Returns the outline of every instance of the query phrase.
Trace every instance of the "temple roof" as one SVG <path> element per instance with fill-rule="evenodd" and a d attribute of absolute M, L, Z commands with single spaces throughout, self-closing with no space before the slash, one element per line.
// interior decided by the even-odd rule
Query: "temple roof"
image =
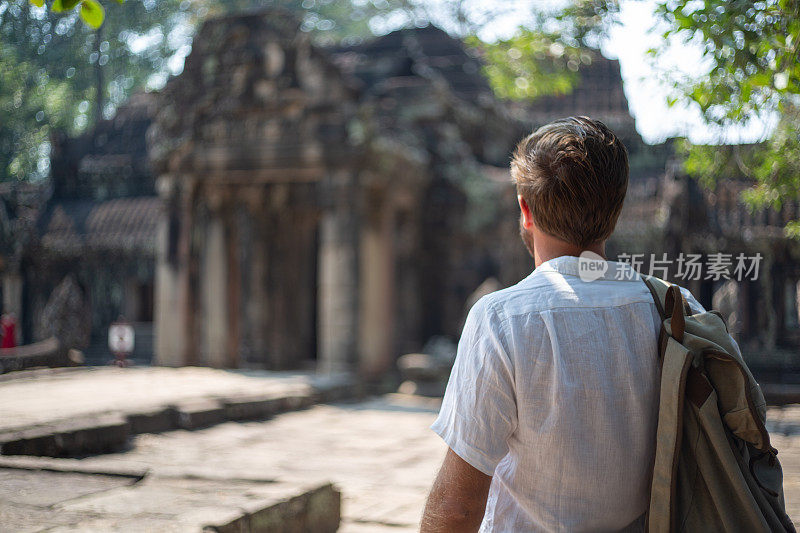
<path fill-rule="evenodd" d="M 355 46 L 328 49 L 336 65 L 346 74 L 352 76 L 361 82 L 365 93 L 381 93 L 387 85 L 400 83 L 403 78 L 421 77 L 443 82 L 458 96 L 465 99 L 473 99 L 481 94 L 492 99 L 492 92 L 485 77 L 480 73 L 481 65 L 478 59 L 469 53 L 463 43 L 435 26 L 430 25 L 423 28 L 401 29 Z"/>
<path fill-rule="evenodd" d="M 111 199 L 106 201 L 78 200 L 62 200 L 51 203 L 39 221 L 40 244 L 46 251 L 58 254 L 76 254 L 88 251 L 134 251 L 151 255 L 155 255 L 155 239 L 162 200 L 154 196 Z"/>
<path fill-rule="evenodd" d="M 146 140 L 146 132 L 150 125 L 156 99 L 152 93 L 138 93 L 118 109 L 114 118 L 102 120 L 93 128 L 80 136 L 69 138 L 62 134 L 55 134 L 52 143 L 51 168 L 54 199 L 65 199 L 92 198 L 98 200 L 117 197 L 155 194 L 154 177 L 148 163 Z"/>
<path fill-rule="evenodd" d="M 528 117 L 536 123 L 542 124 L 567 116 L 586 115 L 603 121 L 612 128 L 634 129 L 634 120 L 630 113 L 627 99 L 624 92 L 619 60 L 606 58 L 597 52 L 591 52 L 591 62 L 580 66 L 578 83 L 569 94 L 544 96 L 524 104 Z"/>

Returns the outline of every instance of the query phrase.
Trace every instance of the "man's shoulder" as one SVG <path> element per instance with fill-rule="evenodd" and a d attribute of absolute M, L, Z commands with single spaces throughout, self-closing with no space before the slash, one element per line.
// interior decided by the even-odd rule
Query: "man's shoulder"
<path fill-rule="evenodd" d="M 493 315 L 498 315 L 502 318 L 514 310 L 523 308 L 528 312 L 537 312 L 543 310 L 549 300 L 548 295 L 553 291 L 549 284 L 532 276 L 528 276 L 514 285 L 486 294 L 477 301 L 474 307 L 485 313 Z"/>
<path fill-rule="evenodd" d="M 543 275 L 529 276 L 516 284 L 483 296 L 476 304 L 485 312 L 496 314 L 501 317 L 530 316 L 561 309 L 597 308 L 614 307 L 640 302 L 652 302 L 652 298 L 648 289 L 640 279 L 632 280 L 601 280 L 585 282 L 574 276 L 563 276 L 557 273 L 543 272 Z M 689 292 L 682 289 L 693 309 L 699 306 Z"/>

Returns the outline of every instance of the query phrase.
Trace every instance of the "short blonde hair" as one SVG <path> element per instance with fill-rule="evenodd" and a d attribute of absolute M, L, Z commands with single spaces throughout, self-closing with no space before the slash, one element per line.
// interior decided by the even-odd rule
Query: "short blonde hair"
<path fill-rule="evenodd" d="M 540 230 L 572 244 L 583 247 L 606 240 L 612 233 L 619 217 L 627 190 L 629 171 L 627 151 L 624 145 L 606 125 L 599 121 L 581 116 L 556 120 L 540 128 L 518 143 L 511 164 L 511 175 L 516 185 L 518 194 L 522 196 L 532 211 L 534 222 Z"/>

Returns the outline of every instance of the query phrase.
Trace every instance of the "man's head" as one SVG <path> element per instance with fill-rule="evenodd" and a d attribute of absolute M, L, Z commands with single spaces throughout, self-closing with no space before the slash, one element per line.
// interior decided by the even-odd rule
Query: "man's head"
<path fill-rule="evenodd" d="M 585 117 L 571 117 L 557 120 L 540 128 L 518 144 L 511 163 L 511 174 L 517 188 L 522 214 L 520 222 L 522 237 L 533 256 L 533 236 L 537 233 L 553 237 L 578 250 L 583 250 L 602 245 L 612 233 L 620 213 L 626 193 L 629 173 L 627 152 L 623 144 L 602 122 Z"/>

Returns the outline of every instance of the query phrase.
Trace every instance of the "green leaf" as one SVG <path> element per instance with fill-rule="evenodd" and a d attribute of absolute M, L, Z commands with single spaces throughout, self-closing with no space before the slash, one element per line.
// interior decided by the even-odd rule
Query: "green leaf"
<path fill-rule="evenodd" d="M 43 7 L 44 5 L 44 0 L 29 0 L 31 1 L 29 2 L 38 7 Z"/>
<path fill-rule="evenodd" d="M 62 12 L 71 10 L 77 6 L 80 0 L 54 0 L 51 8 L 53 12 Z"/>
<path fill-rule="evenodd" d="M 787 237 L 800 240 L 800 221 L 794 220 L 796 221 L 791 221 L 786 224 L 785 229 L 785 234 Z"/>
<path fill-rule="evenodd" d="M 104 8 L 95 0 L 83 0 L 81 3 L 80 16 L 86 23 L 96 29 L 100 27 L 104 20 Z"/>

